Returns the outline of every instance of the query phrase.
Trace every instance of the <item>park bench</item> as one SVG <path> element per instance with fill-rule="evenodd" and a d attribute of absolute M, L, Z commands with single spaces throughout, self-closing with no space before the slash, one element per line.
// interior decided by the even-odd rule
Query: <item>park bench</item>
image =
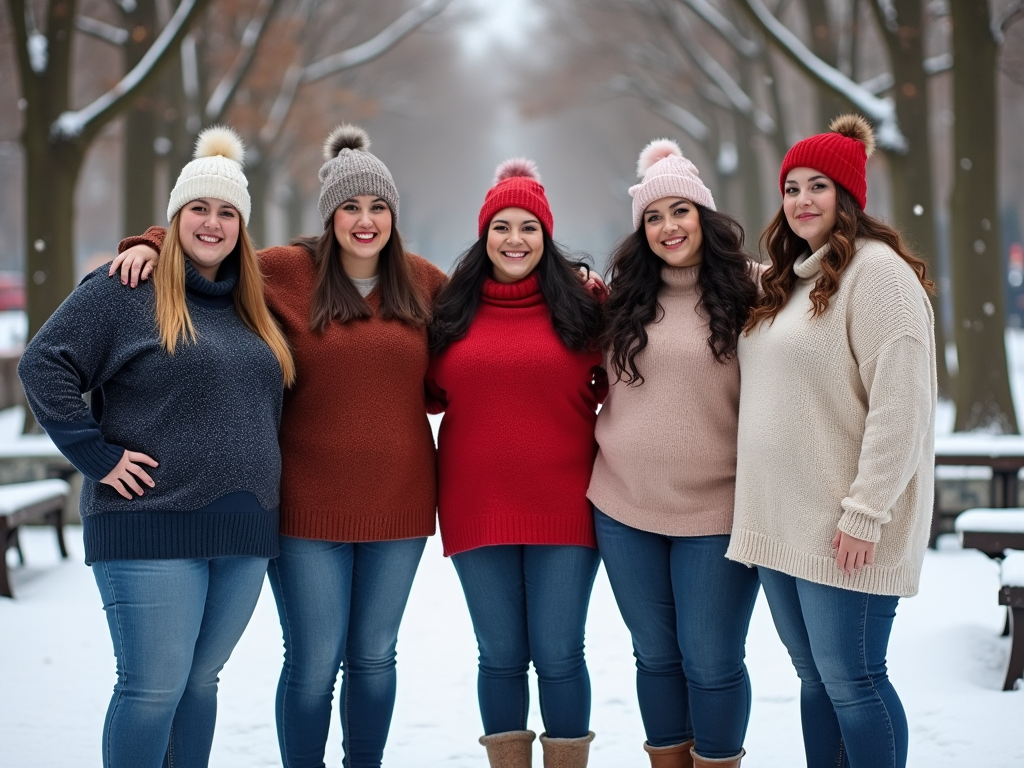
<path fill-rule="evenodd" d="M 1007 606 L 1007 615 L 1003 635 L 1011 635 L 1011 650 L 1003 690 L 1012 690 L 1017 679 L 1024 677 L 1024 550 L 1024 512 L 1024 508 L 1003 509 L 973 509 L 960 513 L 955 522 L 955 528 L 964 547 L 977 549 L 993 559 L 1000 560 L 1001 579 L 998 600 L 999 604 Z"/>
<path fill-rule="evenodd" d="M 62 558 L 68 557 L 63 535 L 64 512 L 70 489 L 66 481 L 57 478 L 30 482 L 0 485 L 0 540 L 3 557 L 0 566 L 0 596 L 13 597 L 8 571 L 6 553 L 12 547 L 17 549 L 19 561 L 24 566 L 24 557 L 18 537 L 19 527 L 27 523 L 41 523 L 51 525 L 55 528 L 59 550 Z"/>
<path fill-rule="evenodd" d="M 937 467 L 988 467 L 991 473 L 989 508 L 1016 508 L 1018 504 L 1018 471 L 1024 467 L 1024 436 L 1012 435 L 987 435 L 971 433 L 955 433 L 935 436 L 935 462 Z M 958 517 L 959 512 L 940 509 L 938 503 L 939 495 L 936 491 L 929 546 L 934 547 L 938 535 L 954 530 L 953 521 Z"/>

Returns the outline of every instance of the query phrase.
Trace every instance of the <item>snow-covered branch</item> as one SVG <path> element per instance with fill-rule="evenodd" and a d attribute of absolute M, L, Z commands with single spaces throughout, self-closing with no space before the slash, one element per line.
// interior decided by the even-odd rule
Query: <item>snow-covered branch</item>
<path fill-rule="evenodd" d="M 371 39 L 361 44 L 324 58 L 304 68 L 302 79 L 302 83 L 311 83 L 345 70 L 363 65 L 389 51 L 400 41 L 425 23 L 439 14 L 450 4 L 452 0 L 425 0 L 421 4 L 409 10 Z"/>
<path fill-rule="evenodd" d="M 75 25 L 78 30 L 117 46 L 123 46 L 129 38 L 129 34 L 127 30 L 97 19 L 82 15 L 77 15 L 75 19 Z"/>
<path fill-rule="evenodd" d="M 877 9 L 887 31 L 894 34 L 899 31 L 899 21 L 896 7 L 893 0 L 875 0 Z"/>
<path fill-rule="evenodd" d="M 678 0 L 686 5 L 733 47 L 738 53 L 746 58 L 753 58 L 759 54 L 761 47 L 757 41 L 744 37 L 732 22 L 727 18 L 707 0 Z"/>
<path fill-rule="evenodd" d="M 739 0 L 739 5 L 790 60 L 816 81 L 848 100 L 876 125 L 877 141 L 882 148 L 903 154 L 908 148 L 908 142 L 899 125 L 894 104 L 891 98 L 880 98 L 838 70 L 815 56 L 799 38 L 770 12 L 762 0 Z"/>
<path fill-rule="evenodd" d="M 256 50 L 269 24 L 270 19 L 275 15 L 281 0 L 262 0 L 244 31 L 239 46 L 239 50 L 230 68 L 215 88 L 204 109 L 206 123 L 221 122 L 224 115 L 242 81 L 250 69 L 255 57 Z"/>
<path fill-rule="evenodd" d="M 611 84 L 613 89 L 621 93 L 639 97 L 646 103 L 650 110 L 681 130 L 699 143 L 706 145 L 711 137 L 711 130 L 707 125 L 692 113 L 684 108 L 665 98 L 647 85 L 633 78 L 621 76 L 613 79 Z"/>
<path fill-rule="evenodd" d="M 24 27 L 27 33 L 25 43 L 31 70 L 37 74 L 44 74 L 48 65 L 48 40 L 40 31 L 36 22 L 33 5 L 31 0 L 24 3 Z"/>
<path fill-rule="evenodd" d="M 953 66 L 953 54 L 946 53 L 926 58 L 923 63 L 923 67 L 925 74 L 930 76 L 949 71 Z M 884 92 L 892 88 L 895 82 L 893 75 L 888 71 L 859 83 L 862 88 L 876 95 Z"/>
<path fill-rule="evenodd" d="M 453 0 L 425 0 L 421 4 L 411 9 L 390 24 L 374 37 L 358 45 L 304 66 L 293 64 L 286 73 L 279 92 L 270 111 L 266 122 L 259 132 L 260 143 L 267 147 L 277 138 L 291 109 L 300 86 L 317 81 L 340 72 L 366 64 L 389 51 L 403 39 L 422 25 L 442 12 Z"/>
<path fill-rule="evenodd" d="M 137 93 L 157 75 L 160 66 L 168 61 L 170 52 L 178 46 L 196 16 L 206 8 L 211 0 L 181 0 L 170 20 L 136 66 L 121 79 L 116 85 L 83 109 L 63 112 L 51 126 L 51 136 L 67 140 L 77 139 L 86 133 L 96 131 L 111 117 L 124 108 Z"/>

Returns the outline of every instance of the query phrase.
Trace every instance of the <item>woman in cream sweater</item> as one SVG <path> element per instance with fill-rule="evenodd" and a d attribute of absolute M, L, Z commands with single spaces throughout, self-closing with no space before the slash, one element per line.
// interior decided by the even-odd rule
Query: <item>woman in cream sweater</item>
<path fill-rule="evenodd" d="M 745 639 L 758 588 L 757 572 L 726 559 L 734 503 L 740 375 L 735 346 L 757 295 L 753 264 L 743 249 L 743 233 L 737 222 L 717 211 L 711 193 L 675 143 L 664 139 L 650 143 L 637 164 L 643 181 L 631 188 L 634 231 L 612 255 L 611 296 L 605 307 L 605 339 L 610 390 L 595 427 L 599 448 L 589 488 L 599 548 L 621 613 L 631 633 L 637 664 L 637 692 L 647 739 L 644 746 L 654 768 L 738 767 L 750 711 L 750 684 L 744 662 Z"/>
<path fill-rule="evenodd" d="M 866 214 L 865 164 L 875 142 L 864 118 L 848 115 L 835 119 L 828 132 L 800 141 L 786 154 L 779 178 L 784 204 L 761 240 L 771 261 L 762 278 L 762 292 L 738 345 L 743 384 L 740 401 L 735 519 L 728 558 L 757 567 L 778 630 L 800 677 L 803 730 L 808 767 L 884 768 L 905 766 L 909 731 L 901 702 L 887 676 L 886 650 L 898 599 L 916 594 L 932 509 L 936 385 L 933 322 L 924 263 L 911 254 L 895 230 Z"/>

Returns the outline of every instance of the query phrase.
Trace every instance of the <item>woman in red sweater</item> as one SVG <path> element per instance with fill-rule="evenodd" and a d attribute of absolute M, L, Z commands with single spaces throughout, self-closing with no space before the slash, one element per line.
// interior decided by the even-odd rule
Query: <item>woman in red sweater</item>
<path fill-rule="evenodd" d="M 430 306 L 445 277 L 438 268 L 404 250 L 397 228 L 398 193 L 388 168 L 370 152 L 367 134 L 353 126 L 341 126 L 326 139 L 319 205 L 324 233 L 288 247 L 267 248 L 259 253 L 268 304 L 285 332 L 296 362 L 296 382 L 285 399 L 279 438 L 282 457 L 280 556 L 270 564 L 270 581 L 278 604 L 286 655 L 276 702 L 279 741 L 284 768 L 322 768 L 338 669 L 343 669 L 340 713 L 348 768 L 380 767 L 395 700 L 395 653 L 399 626 L 426 538 L 435 530 L 436 480 L 434 443 L 427 418 L 424 385 L 429 360 L 427 330 Z M 164 231 L 154 229 L 121 245 L 148 243 L 133 253 L 149 260 Z M 124 280 L 138 260 L 130 258 L 121 266 Z"/>
<path fill-rule="evenodd" d="M 546 731 L 541 737 L 546 765 L 585 766 L 589 749 L 590 683 L 584 657 L 584 625 L 599 558 L 586 494 L 596 449 L 594 437 L 595 411 L 606 386 L 595 341 L 600 329 L 600 309 L 552 238 L 552 213 L 532 162 L 514 159 L 501 165 L 479 215 L 479 239 L 461 258 L 435 306 L 429 337 L 433 358 L 427 384 L 445 414 L 439 430 L 439 518 L 445 553 L 451 556 L 463 586 L 480 650 L 478 693 L 485 734 L 481 739 L 494 768 L 527 768 L 535 733 L 526 729 L 529 665 L 532 660 L 538 673 L 541 709 Z"/>

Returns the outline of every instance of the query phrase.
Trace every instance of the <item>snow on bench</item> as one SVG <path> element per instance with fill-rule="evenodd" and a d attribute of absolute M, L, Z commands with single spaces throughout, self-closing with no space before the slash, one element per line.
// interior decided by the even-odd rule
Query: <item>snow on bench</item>
<path fill-rule="evenodd" d="M 18 540 L 18 530 L 21 525 L 31 522 L 40 522 L 54 526 L 61 555 L 65 559 L 67 552 L 63 536 L 63 518 L 65 505 L 71 488 L 66 481 L 58 479 L 48 479 L 32 482 L 0 485 L 0 552 L 3 556 L 0 566 L 0 596 L 13 597 L 7 570 L 6 552 L 12 547 L 17 549 L 20 563 L 24 565 L 24 556 Z"/>
<path fill-rule="evenodd" d="M 1024 508 L 995 509 L 991 508 L 975 508 L 960 513 L 955 520 L 954 528 L 957 533 L 972 532 L 993 532 L 1024 533 Z"/>
<path fill-rule="evenodd" d="M 1001 566 L 1001 581 L 1003 586 L 1008 587 L 1020 588 L 1024 589 L 1024 551 L 1011 550 L 1007 552 Z"/>

